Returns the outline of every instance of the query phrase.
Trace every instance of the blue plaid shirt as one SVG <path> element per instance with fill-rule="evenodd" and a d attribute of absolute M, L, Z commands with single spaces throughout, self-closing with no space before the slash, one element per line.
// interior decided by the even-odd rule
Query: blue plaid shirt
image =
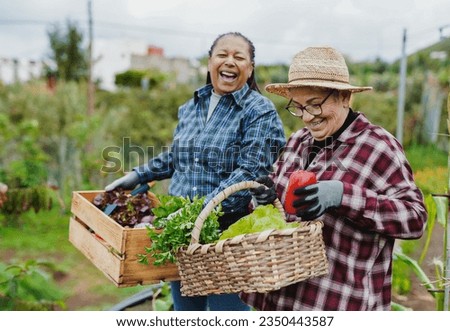
<path fill-rule="evenodd" d="M 206 122 L 206 116 L 209 106 L 212 89 L 212 85 L 206 85 L 195 92 L 193 98 L 179 108 L 178 117 L 179 121 L 174 133 L 174 138 L 170 149 L 149 160 L 148 164 L 135 168 L 142 182 L 171 178 L 169 194 L 186 197 L 205 196 L 207 201 L 229 186 L 242 181 L 253 180 L 258 176 L 269 173 L 281 149 L 286 144 L 282 123 L 271 100 L 252 90 L 246 84 L 243 88 L 230 94 L 222 96 L 210 119 Z M 223 212 L 245 212 L 251 199 L 250 192 L 241 191 L 232 195 L 222 203 Z"/>

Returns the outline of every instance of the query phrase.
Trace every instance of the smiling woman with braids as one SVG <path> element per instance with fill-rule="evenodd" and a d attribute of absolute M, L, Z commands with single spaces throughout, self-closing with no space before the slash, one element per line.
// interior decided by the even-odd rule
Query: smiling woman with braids
<path fill-rule="evenodd" d="M 285 144 L 283 127 L 272 101 L 261 95 L 255 81 L 254 68 L 255 49 L 251 41 L 240 33 L 230 32 L 219 36 L 213 43 L 209 52 L 207 80 L 207 84 L 194 92 L 194 97 L 178 109 L 179 122 L 175 130 L 173 144 L 168 152 L 164 152 L 107 186 L 107 191 L 117 188 L 131 189 L 140 183 L 171 178 L 169 194 L 177 196 L 206 196 L 206 203 L 225 188 L 242 181 L 253 180 L 259 176 L 268 174 L 280 150 Z M 214 295 L 198 297 L 190 297 L 180 296 L 180 282 L 172 282 L 171 287 L 175 310 L 246 310 L 250 308 L 240 300 L 237 294 Z M 248 207 L 251 197 L 250 192 L 242 191 L 232 195 L 222 203 L 223 216 L 219 220 L 222 230 L 249 213 Z"/>

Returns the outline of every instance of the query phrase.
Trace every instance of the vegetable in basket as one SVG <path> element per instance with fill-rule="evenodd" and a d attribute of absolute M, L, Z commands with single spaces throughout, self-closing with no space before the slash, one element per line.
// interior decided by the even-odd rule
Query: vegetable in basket
<path fill-rule="evenodd" d="M 244 234 L 256 233 L 271 229 L 278 230 L 297 227 L 300 223 L 294 222 L 289 223 L 284 220 L 279 210 L 272 205 L 263 205 L 255 208 L 255 210 L 250 214 L 240 219 L 221 234 L 219 240 L 222 240 Z"/>
<path fill-rule="evenodd" d="M 140 254 L 137 260 L 141 263 L 148 264 L 148 255 L 155 259 L 153 265 L 161 265 L 167 262 L 176 262 L 176 252 L 182 247 L 189 245 L 193 228 L 196 220 L 202 210 L 205 198 L 194 197 L 192 200 L 187 197 L 165 196 L 160 196 L 161 206 L 151 209 L 155 216 L 153 223 L 153 227 L 147 227 L 148 231 L 148 235 L 151 240 L 151 247 L 145 247 L 146 254 Z M 222 215 L 221 208 L 217 207 L 207 218 L 204 223 L 200 235 L 200 243 L 203 244 L 216 242 L 219 237 L 219 225 L 218 218 Z"/>

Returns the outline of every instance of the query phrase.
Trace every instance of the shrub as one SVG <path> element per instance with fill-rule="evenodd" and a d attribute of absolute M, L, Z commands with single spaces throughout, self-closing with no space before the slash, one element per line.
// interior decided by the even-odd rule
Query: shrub
<path fill-rule="evenodd" d="M 446 191 L 448 181 L 447 176 L 448 171 L 446 167 L 431 167 L 416 171 L 414 175 L 417 186 L 421 189 L 424 195 L 430 194 L 434 194 L 445 193 Z"/>
<path fill-rule="evenodd" d="M 55 310 L 57 307 L 64 308 L 63 295 L 62 291 L 58 288 L 51 277 L 45 270 L 56 271 L 55 266 L 47 262 L 40 262 L 33 260 L 29 260 L 25 262 L 26 263 L 7 266 L 0 265 L 0 310 L 11 310 L 15 311 L 36 310 Z"/>

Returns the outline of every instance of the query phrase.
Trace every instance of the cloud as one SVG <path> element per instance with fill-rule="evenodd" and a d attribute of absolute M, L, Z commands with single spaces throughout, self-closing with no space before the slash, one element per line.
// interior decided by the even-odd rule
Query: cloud
<path fill-rule="evenodd" d="M 95 69 L 111 82 L 114 72 L 122 71 L 131 52 L 145 52 L 146 45 L 153 44 L 164 48 L 166 55 L 196 58 L 205 55 L 214 39 L 223 32 L 239 31 L 251 39 L 256 46 L 256 64 L 289 63 L 297 52 L 309 46 L 320 44 L 334 46 L 354 60 L 372 59 L 378 57 L 391 61 L 400 56 L 403 28 L 408 30 L 408 53 L 439 41 L 438 27 L 450 24 L 450 0 L 383 0 L 371 1 L 349 0 L 229 0 L 221 2 L 208 0 L 91 0 L 94 19 L 94 56 L 102 56 Z M 51 23 L 58 22 L 63 25 L 67 19 L 77 22 L 87 41 L 88 23 L 88 1 L 50 0 L 33 1 L 17 0 L 13 1 L 2 1 L 2 10 L 0 14 L 0 57 L 13 57 L 39 59 L 44 58 L 49 49 L 46 31 Z"/>

